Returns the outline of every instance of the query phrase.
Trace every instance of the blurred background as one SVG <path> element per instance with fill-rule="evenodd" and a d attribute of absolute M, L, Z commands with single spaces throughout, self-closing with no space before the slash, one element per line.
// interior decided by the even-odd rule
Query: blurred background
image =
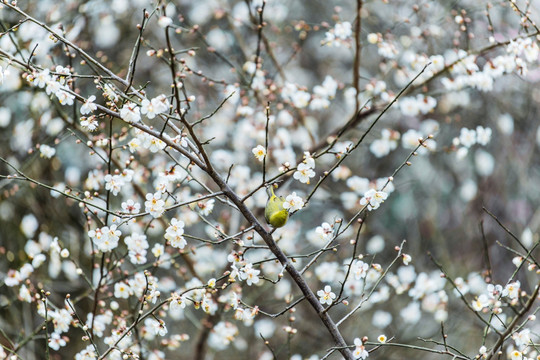
<path fill-rule="evenodd" d="M 359 201 L 370 186 L 379 188 L 408 157 L 420 137 L 435 136 L 396 176 L 387 189 L 389 197 L 379 209 L 369 212 L 361 229 L 357 251 L 371 267 L 365 278 L 348 277 L 343 293 L 350 305 L 336 305 L 329 314 L 339 320 L 360 302 L 366 301 L 340 328 L 348 344 L 366 335 L 372 343 L 383 333 L 393 342 L 434 348 L 438 346 L 418 338 L 441 341 L 441 321 L 449 343 L 472 359 L 483 345 L 484 325 L 464 304 L 427 253 L 436 260 L 455 283 L 460 284 L 468 304 L 486 291 L 487 283 L 507 285 L 516 269 L 515 257 L 526 252 L 483 208 L 488 210 L 530 249 L 538 243 L 540 166 L 538 30 L 531 22 L 539 20 L 540 1 L 516 1 L 517 11 L 506 1 L 363 1 L 361 20 L 358 95 L 354 83 L 356 1 L 267 1 L 263 8 L 263 37 L 258 35 L 260 1 L 203 0 L 194 2 L 133 0 L 57 1 L 19 2 L 21 9 L 69 39 L 120 77 L 126 77 L 146 8 L 147 16 L 132 84 L 151 98 L 172 93 L 166 30 L 176 55 L 183 96 L 192 96 L 186 116 L 191 123 L 213 113 L 231 93 L 218 111 L 195 128 L 217 169 L 239 195 L 246 195 L 262 182 L 262 164 L 253 157 L 252 148 L 265 144 L 267 117 L 264 109 L 269 104 L 267 180 L 280 174 L 280 165 L 301 163 L 305 150 L 316 154 L 315 176 L 307 185 L 288 176 L 276 192 L 285 196 L 294 192 L 305 199 L 351 143 L 356 143 L 386 106 L 403 88 L 408 87 L 398 102 L 385 113 L 355 151 L 320 185 L 309 204 L 273 235 L 301 269 L 326 242 L 324 228 L 335 235 L 362 208 Z M 45 339 L 35 297 L 43 289 L 51 292 L 50 302 L 60 310 L 69 292 L 82 318 L 92 312 L 95 300 L 85 277 L 95 284 L 94 257 L 88 231 L 97 227 L 92 215 L 104 217 L 104 212 L 84 213 L 77 203 L 41 185 L 80 195 L 96 193 L 95 204 L 105 205 L 107 164 L 93 152 L 107 155 L 109 131 L 115 133 L 114 170 L 134 169 L 133 182 L 110 200 L 111 209 L 121 211 L 121 202 L 131 199 L 144 206 L 144 194 L 153 192 L 161 174 L 174 164 L 170 155 L 145 149 L 131 154 L 127 143 L 138 135 L 125 123 L 100 117 L 95 132 L 81 124 L 80 103 L 63 107 L 54 96 L 24 80 L 26 71 L 2 55 L 3 82 L 0 88 L 0 158 L 0 176 L 16 173 L 6 162 L 43 185 L 0 178 L 0 344 L 9 348 L 31 336 L 18 354 L 25 359 L 43 359 Z M 174 317 L 165 308 L 155 314 L 167 324 L 167 336 L 153 336 L 144 324 L 131 338 L 134 351 L 146 359 L 273 359 L 301 359 L 321 359 L 334 344 L 312 309 L 305 301 L 276 319 L 260 313 L 253 319 L 238 321 L 224 299 L 213 316 L 190 306 Z M 248 246 L 264 244 L 253 232 L 240 236 L 243 243 L 227 241 L 216 245 L 216 226 L 231 236 L 248 225 L 238 212 L 217 200 L 211 214 L 202 214 L 197 207 L 182 207 L 164 214 L 164 223 L 147 216 L 137 219 L 151 246 L 160 242 L 172 216 L 184 220 L 190 261 L 167 245 L 161 264 L 151 255 L 143 267 L 126 262 L 121 268 L 130 274 L 149 268 L 165 300 L 172 291 L 185 288 L 197 273 L 203 283 L 229 269 L 227 254 L 242 249 L 251 263 L 273 258 L 269 251 Z M 25 17 L 5 7 L 0 12 L 0 48 L 4 53 L 30 60 L 38 68 L 69 67 L 71 73 L 91 76 L 70 78 L 69 88 L 86 98 L 95 94 L 97 104 L 106 105 L 103 84 L 113 84 L 106 76 L 96 81 L 94 67 L 30 20 L 12 28 Z M 315 292 L 328 284 L 338 294 L 349 264 L 358 227 L 355 223 L 332 242 L 336 251 L 324 251 L 304 275 Z M 238 282 L 215 297 L 239 293 L 245 305 L 256 306 L 265 313 L 277 313 L 302 295 L 287 274 L 278 283 L 262 280 L 255 287 Z M 217 189 L 207 176 L 173 152 L 182 169 L 171 192 L 181 202 Z M 101 313 L 111 310 L 113 317 L 104 334 L 109 337 L 121 318 L 132 319 L 139 305 L 137 297 L 115 299 L 111 282 L 99 296 Z M 51 351 L 51 359 L 72 358 L 89 344 L 81 330 L 73 327 L 63 333 L 70 341 L 58 351 Z M 401 347 L 380 347 L 369 356 L 382 359 L 437 358 L 443 356 Z M 30 264 L 39 252 L 47 259 L 16 285 L 9 286 L 9 272 Z M 368 110 L 326 153 L 322 153 L 334 134 L 367 102 Z M 538 281 L 538 275 L 524 267 L 513 277 L 529 295 Z M 246 202 L 262 221 L 266 195 L 263 188 Z M 265 279 L 276 279 L 282 268 L 272 260 L 258 265 Z M 503 314 L 495 325 L 504 330 L 519 304 L 503 303 Z M 404 239 L 403 252 L 413 257 L 408 266 L 400 258 L 391 266 Z M 67 259 L 50 250 L 56 239 L 69 253 Z M 410 88 L 407 84 L 431 61 L 431 65 Z M 26 302 L 19 287 L 24 284 L 33 298 Z M 57 150 L 51 158 L 43 154 L 43 144 Z M 143 120 L 161 130 L 162 119 Z M 173 343 L 177 334 L 185 334 L 179 349 Z M 529 324 L 532 334 L 540 330 L 535 322 Z M 116 257 L 126 256 L 123 242 Z M 284 330 L 288 325 L 297 330 L 295 335 Z M 487 344 L 497 339 L 490 331 Z M 99 347 L 108 348 L 101 337 Z M 116 92 L 125 90 L 116 82 Z M 376 282 L 387 268 L 383 281 Z"/>

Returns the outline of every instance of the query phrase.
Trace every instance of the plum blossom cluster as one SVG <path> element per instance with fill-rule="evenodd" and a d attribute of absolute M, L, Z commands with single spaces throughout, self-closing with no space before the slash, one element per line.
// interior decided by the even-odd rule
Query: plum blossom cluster
<path fill-rule="evenodd" d="M 43 144 L 42 144 L 39 149 L 40 149 L 40 156 L 46 158 L 50 159 L 51 158 L 55 155 L 56 151 L 56 149 L 50 146 Z"/>
<path fill-rule="evenodd" d="M 246 282 L 248 286 L 259 283 L 260 279 L 259 275 L 261 271 L 253 267 L 253 264 L 246 261 L 242 255 L 236 252 L 232 252 L 227 256 L 227 260 L 231 263 L 231 270 L 229 276 L 230 279 L 234 279 L 237 278 Z"/>
<path fill-rule="evenodd" d="M 350 42 L 353 34 L 352 31 L 352 26 L 350 22 L 344 21 L 346 22 L 339 22 L 334 25 L 335 26 L 325 33 L 325 38 L 321 41 L 321 45 L 324 45 L 334 47 L 339 47 L 343 45 L 350 46 Z"/>
<path fill-rule="evenodd" d="M 296 85 L 291 83 L 286 83 L 281 91 L 281 95 L 283 99 L 291 103 L 291 105 L 299 109 L 305 108 L 309 106 L 309 109 L 316 111 L 319 110 L 326 109 L 330 106 L 331 102 L 335 97 L 338 89 L 338 84 L 334 78 L 327 75 L 321 85 L 316 85 L 313 89 L 313 96 L 305 89 L 303 89 Z"/>
<path fill-rule="evenodd" d="M 366 95 L 375 98 L 379 98 L 384 101 L 389 101 L 392 99 L 392 95 L 388 93 L 388 86 L 386 82 L 382 80 L 375 80 L 377 81 L 372 81 L 365 85 L 365 89 Z M 348 91 L 354 90 L 354 88 L 349 88 Z"/>
<path fill-rule="evenodd" d="M 111 225 L 110 227 L 106 226 L 99 228 L 91 230 L 87 233 L 89 237 L 101 252 L 109 252 L 116 248 L 118 245 L 121 234 L 122 236 L 121 230 L 117 229 L 117 225 Z"/>
<path fill-rule="evenodd" d="M 436 99 L 430 96 L 425 96 L 420 94 L 415 97 L 405 97 L 399 100 L 399 108 L 404 116 L 416 117 L 420 114 L 426 115 L 432 111 L 437 105 Z"/>
<path fill-rule="evenodd" d="M 253 90 L 261 91 L 265 90 L 265 72 L 262 70 L 257 68 L 257 66 L 253 61 L 248 61 L 242 66 L 245 72 L 252 77 L 251 86 Z"/>
<path fill-rule="evenodd" d="M 20 286 L 19 293 L 20 298 L 29 303 L 33 301 L 32 293 L 33 289 L 25 284 L 26 280 L 30 278 L 43 264 L 48 265 L 47 268 L 52 278 L 57 278 L 62 272 L 70 279 L 78 278 L 78 271 L 73 262 L 69 261 L 70 253 L 67 248 L 62 247 L 58 237 L 53 237 L 45 232 L 41 232 L 36 236 L 36 240 L 29 238 L 24 247 L 24 252 L 28 258 L 28 262 L 23 264 L 19 269 L 9 269 L 3 280 L 4 284 L 9 287 Z M 27 215 L 23 220 L 22 228 L 26 230 L 30 235 L 35 233 L 35 217 L 32 215 Z"/>
<path fill-rule="evenodd" d="M 168 111 L 170 106 L 168 98 L 163 94 L 157 97 L 150 100 L 144 98 L 141 102 L 140 106 L 133 102 L 128 101 L 124 104 L 120 110 L 120 117 L 124 120 L 129 123 L 135 123 L 141 121 L 141 114 L 150 119 L 154 119 L 158 115 L 162 114 Z"/>
<path fill-rule="evenodd" d="M 127 245 L 129 257 L 132 264 L 145 264 L 147 261 L 146 256 L 149 245 L 146 235 L 134 232 L 129 236 L 125 237 L 124 240 L 125 244 Z"/>
<path fill-rule="evenodd" d="M 363 360 L 368 358 L 369 354 L 360 338 L 355 338 L 354 341 L 355 348 L 353 352 L 353 356 L 357 359 L 361 359 Z"/>
<path fill-rule="evenodd" d="M 371 207 L 376 206 L 381 204 L 380 200 L 384 201 L 390 193 L 391 194 L 395 189 L 393 183 L 387 178 L 381 178 L 371 181 L 368 179 L 353 175 L 346 180 L 347 186 L 351 191 L 342 192 L 340 196 L 345 208 L 350 210 L 358 208 L 360 206 L 364 206 L 369 202 L 365 195 L 368 194 L 370 197 L 370 201 L 374 201 L 372 206 L 370 202 Z M 378 192 L 380 192 L 379 197 L 372 198 Z M 366 203 L 364 204 L 359 203 L 363 198 Z M 384 191 L 380 191 L 377 189 L 384 189 Z M 383 194 L 381 193 L 387 194 L 386 195 L 385 199 Z"/>
<path fill-rule="evenodd" d="M 311 99 L 311 96 L 309 92 L 300 88 L 296 85 L 292 83 L 286 83 L 281 92 L 282 98 L 290 102 L 292 106 L 300 109 L 305 108 L 308 106 Z"/>
<path fill-rule="evenodd" d="M 401 143 L 404 149 L 417 149 L 418 154 L 426 154 L 434 151 L 437 149 L 437 145 L 436 141 L 431 137 L 439 132 L 439 125 L 437 121 L 431 119 L 427 119 L 420 123 L 419 130 L 414 129 L 410 129 L 403 133 L 401 139 Z M 423 145 L 418 148 L 419 144 Z"/>
<path fill-rule="evenodd" d="M 516 72 L 523 75 L 527 73 L 529 64 L 533 65 L 537 63 L 540 52 L 537 42 L 529 38 L 519 38 L 507 44 L 506 54 L 497 56 L 484 65 L 481 71 L 476 63 L 477 57 L 473 55 L 469 55 L 464 50 L 460 50 L 453 60 L 450 61 L 455 63 L 450 70 L 452 77 L 445 77 L 441 81 L 445 88 L 453 91 L 460 90 L 467 87 L 472 87 L 482 91 L 492 91 L 494 80 L 505 74 Z"/>
<path fill-rule="evenodd" d="M 172 247 L 182 249 L 186 246 L 187 242 L 183 235 L 184 233 L 184 229 L 185 223 L 181 220 L 179 220 L 176 218 L 171 219 L 169 227 L 167 227 L 166 232 L 164 236 L 165 238 Z"/>
<path fill-rule="evenodd" d="M 125 169 L 119 174 L 115 174 L 113 175 L 109 174 L 105 175 L 104 179 L 105 183 L 105 189 L 111 192 L 113 196 L 117 196 L 125 185 L 130 183 L 133 179 L 134 171 L 130 169 Z"/>
<path fill-rule="evenodd" d="M 492 129 L 488 127 L 477 126 L 476 129 L 461 128 L 459 137 L 454 138 L 452 141 L 453 146 L 457 147 L 456 155 L 458 159 L 462 159 L 467 156 L 471 147 L 477 144 L 479 145 L 486 146 L 491 140 L 492 133 Z M 486 159 L 488 163 L 493 163 L 492 159 Z M 482 157 L 487 158 L 489 154 Z M 480 151 L 476 154 L 482 154 Z"/>
<path fill-rule="evenodd" d="M 153 153 L 155 153 L 166 148 L 166 143 L 162 140 L 147 133 L 138 129 L 134 129 L 135 137 L 131 139 L 128 143 L 129 149 L 131 153 L 139 152 L 143 149 L 146 149 Z M 182 141 L 181 137 L 177 138 Z"/>
<path fill-rule="evenodd" d="M 431 78 L 443 70 L 448 66 L 447 62 L 455 58 L 451 53 L 446 56 L 450 59 L 446 59 L 445 56 L 438 54 L 428 56 L 422 53 L 415 52 L 410 50 L 406 50 L 401 52 L 400 63 L 404 65 L 404 70 L 396 74 L 396 80 L 403 85 L 412 80 L 416 76 L 418 76 L 415 85 L 421 83 Z"/>
<path fill-rule="evenodd" d="M 374 189 L 369 189 L 360 200 L 359 204 L 363 206 L 367 206 L 368 211 L 377 210 L 383 202 L 388 198 L 388 193 L 382 191 L 378 191 Z"/>
<path fill-rule="evenodd" d="M 54 74 L 47 68 L 39 72 L 28 75 L 26 79 L 34 85 L 40 88 L 45 88 L 46 95 L 55 95 L 60 104 L 67 106 L 73 105 L 75 96 L 67 84 L 67 82 L 71 75 L 70 69 L 59 65 L 57 65 Z"/>
<path fill-rule="evenodd" d="M 336 222 L 331 224 L 327 222 L 323 222 L 322 224 L 311 230 L 307 234 L 307 238 L 309 242 L 313 245 L 317 247 L 324 247 L 331 243 L 335 239 L 336 233 L 336 224 L 340 224 L 338 220 Z"/>
<path fill-rule="evenodd" d="M 336 96 L 336 92 L 338 88 L 338 84 L 335 79 L 328 75 L 325 78 L 321 85 L 316 85 L 313 89 L 313 97 L 308 107 L 312 110 L 318 110 L 325 109 L 329 108 L 332 99 Z"/>
<path fill-rule="evenodd" d="M 304 160 L 297 166 L 297 170 L 294 172 L 293 177 L 302 183 L 310 184 L 310 179 L 316 175 L 314 170 L 315 166 L 315 160 L 307 150 L 304 154 Z"/>
<path fill-rule="evenodd" d="M 383 129 L 381 133 L 381 138 L 376 140 L 372 142 L 369 148 L 371 152 L 375 157 L 379 158 L 383 157 L 387 155 L 392 151 L 396 149 L 399 143 L 400 136 L 401 136 L 399 132 L 394 130 L 388 129 Z"/>
<path fill-rule="evenodd" d="M 472 302 L 472 306 L 475 311 L 482 311 L 490 309 L 496 314 L 500 314 L 502 311 L 502 305 L 501 300 L 506 298 L 511 302 L 515 303 L 519 300 L 520 282 L 516 281 L 507 284 L 504 288 L 500 285 L 494 284 L 487 284 L 486 292 L 480 295 Z"/>

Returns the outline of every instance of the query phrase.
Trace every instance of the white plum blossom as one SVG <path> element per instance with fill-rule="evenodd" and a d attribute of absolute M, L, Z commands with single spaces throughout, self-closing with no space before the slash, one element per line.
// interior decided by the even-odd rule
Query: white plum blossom
<path fill-rule="evenodd" d="M 472 303 L 472 308 L 476 311 L 480 311 L 484 309 L 485 307 L 489 306 L 490 302 L 490 301 L 487 295 L 483 294 L 482 294 L 476 298 Z"/>
<path fill-rule="evenodd" d="M 368 210 L 371 211 L 376 209 L 379 208 L 382 203 L 387 199 L 388 195 L 386 192 L 382 191 L 377 191 L 374 189 L 370 189 L 365 193 L 363 197 L 360 201 L 360 205 L 365 206 L 367 206 Z"/>
<path fill-rule="evenodd" d="M 313 98 L 310 103 L 309 107 L 313 110 L 319 110 L 328 108 L 330 105 L 330 101 L 335 97 L 338 86 L 338 83 L 330 76 L 326 76 L 325 80 L 323 81 L 322 85 L 318 85 L 313 88 Z"/>
<path fill-rule="evenodd" d="M 388 129 L 383 129 L 381 133 L 381 138 L 374 141 L 370 146 L 370 150 L 375 157 L 380 158 L 389 154 L 393 150 L 397 147 L 400 136 L 399 132 Z"/>
<path fill-rule="evenodd" d="M 322 289 L 317 291 L 317 296 L 319 297 L 319 301 L 322 305 L 326 304 L 331 305 L 333 301 L 336 297 L 336 294 L 332 292 L 331 288 L 328 284 Z"/>
<path fill-rule="evenodd" d="M 324 80 L 322 84 L 323 85 L 318 85 L 313 88 L 313 93 L 323 98 L 331 99 L 335 97 L 337 89 L 338 89 L 338 84 L 331 76 L 327 75 Z"/>
<path fill-rule="evenodd" d="M 55 94 L 62 90 L 62 84 L 61 84 L 58 82 L 56 77 L 51 77 L 46 83 L 46 85 L 45 90 L 47 95 L 57 95 Z"/>
<path fill-rule="evenodd" d="M 405 323 L 414 324 L 415 324 L 420 320 L 421 316 L 420 304 L 418 302 L 414 301 L 410 303 L 406 307 L 402 308 L 400 312 L 400 315 Z"/>
<path fill-rule="evenodd" d="M 341 23 L 336 23 L 335 27 L 334 28 L 334 33 L 335 37 L 340 39 L 345 40 L 350 37 L 351 37 L 352 33 L 352 27 L 350 22 L 343 22 Z"/>
<path fill-rule="evenodd" d="M 313 170 L 308 164 L 304 163 L 300 163 L 297 168 L 293 176 L 294 178 L 295 179 L 303 183 L 309 184 L 310 182 L 310 178 L 312 178 L 315 176 L 315 172 Z"/>
<path fill-rule="evenodd" d="M 126 200 L 128 201 L 122 202 L 121 206 L 124 212 L 130 214 L 138 214 L 140 211 L 140 203 L 133 201 L 135 200 L 130 199 Z"/>
<path fill-rule="evenodd" d="M 477 135 L 475 130 L 473 129 L 461 128 L 460 133 L 459 140 L 460 144 L 467 148 L 469 148 L 475 144 L 476 144 L 477 140 Z"/>
<path fill-rule="evenodd" d="M 117 93 L 115 92 L 117 91 L 114 86 L 109 83 L 106 83 L 103 87 L 103 93 L 104 97 L 114 102 L 116 102 L 117 101 L 119 97 Z"/>
<path fill-rule="evenodd" d="M 332 237 L 333 233 L 333 228 L 329 223 L 325 222 L 322 223 L 322 224 L 315 229 L 315 232 L 324 242 L 328 242 Z"/>
<path fill-rule="evenodd" d="M 117 299 L 118 298 L 128 299 L 129 297 L 132 293 L 132 291 L 129 285 L 123 282 L 116 282 L 114 286 L 114 295 Z"/>
<path fill-rule="evenodd" d="M 245 280 L 246 280 L 246 283 L 250 286 L 253 284 L 257 284 L 260 280 L 259 276 L 260 270 L 254 269 L 252 264 L 250 262 L 240 269 L 240 274 L 239 272 L 240 279 Z"/>
<path fill-rule="evenodd" d="M 81 107 L 80 109 L 80 113 L 83 115 L 89 114 L 93 112 L 97 109 L 97 105 L 93 102 L 96 100 L 96 97 L 93 95 L 89 97 L 88 98 Z"/>
<path fill-rule="evenodd" d="M 57 351 L 62 347 L 66 346 L 67 343 L 65 339 L 58 333 L 57 332 L 53 332 L 52 334 L 51 332 L 49 339 L 48 346 L 54 350 Z"/>
<path fill-rule="evenodd" d="M 215 203 L 215 199 L 208 199 L 210 200 L 200 202 L 197 204 L 199 208 L 200 212 L 203 216 L 207 216 L 211 214 L 214 208 Z"/>
<path fill-rule="evenodd" d="M 52 312 L 50 315 L 53 320 L 53 321 L 55 328 L 55 332 L 58 333 L 68 332 L 69 330 L 70 325 L 73 319 L 70 312 L 66 309 L 60 309 L 60 310 Z"/>
<path fill-rule="evenodd" d="M 402 254 L 402 259 L 403 263 L 405 266 L 410 265 L 408 264 L 412 261 L 412 257 L 408 254 Z"/>
<path fill-rule="evenodd" d="M 155 258 L 159 258 L 162 257 L 165 253 L 165 247 L 161 244 L 157 243 L 152 247 L 151 251 Z"/>
<path fill-rule="evenodd" d="M 376 310 L 373 314 L 372 323 L 374 326 L 381 329 L 386 327 L 392 323 L 392 317 L 391 313 L 381 310 Z"/>
<path fill-rule="evenodd" d="M 89 131 L 92 132 L 96 130 L 98 128 L 99 124 L 99 123 L 96 116 L 91 116 L 89 117 L 85 117 L 81 118 L 80 122 L 81 126 L 85 128 Z"/>
<path fill-rule="evenodd" d="M 40 156 L 46 158 L 50 159 L 51 158 L 56 154 L 56 149 L 47 145 L 43 144 L 42 144 L 39 149 L 40 151 Z"/>
<path fill-rule="evenodd" d="M 315 268 L 315 274 L 321 282 L 332 283 L 335 279 L 341 275 L 340 271 L 340 264 L 337 262 L 324 262 Z"/>
<path fill-rule="evenodd" d="M 358 280 L 362 279 L 366 277 L 369 269 L 369 265 L 366 263 L 360 260 L 356 260 L 353 264 L 352 270 L 352 274 L 353 274 L 356 280 Z"/>
<path fill-rule="evenodd" d="M 123 179 L 118 175 L 111 175 L 109 174 L 104 177 L 105 183 L 105 189 L 109 191 L 115 196 L 117 196 L 121 190 L 123 185 L 125 184 Z"/>
<path fill-rule="evenodd" d="M 514 120 L 513 118 L 510 114 L 506 113 L 500 115 L 497 120 L 497 126 L 500 131 L 504 134 L 507 135 L 511 135 L 514 131 Z"/>
<path fill-rule="evenodd" d="M 5 285 L 9 287 L 12 287 L 18 285 L 22 280 L 21 276 L 19 271 L 13 269 L 9 269 L 11 270 L 8 270 L 7 275 L 3 280 Z"/>
<path fill-rule="evenodd" d="M 176 313 L 177 312 L 181 312 L 184 308 L 185 310 L 187 300 L 185 296 L 181 296 L 176 293 L 172 293 L 171 299 L 169 307 L 170 312 Z"/>
<path fill-rule="evenodd" d="M 120 117 L 124 120 L 129 123 L 135 123 L 140 121 L 141 119 L 140 113 L 140 109 L 136 104 L 131 102 L 127 102 L 127 103 L 123 105 L 122 109 L 120 111 Z"/>
<path fill-rule="evenodd" d="M 216 350 L 223 350 L 227 348 L 235 339 L 239 332 L 236 326 L 230 322 L 221 321 L 215 326 L 208 339 L 208 343 L 210 347 Z"/>
<path fill-rule="evenodd" d="M 492 174 L 495 168 L 495 158 L 489 153 L 480 149 L 475 152 L 474 158 L 477 171 L 479 175 L 484 176 L 488 176 Z"/>
<path fill-rule="evenodd" d="M 412 149 L 416 148 L 419 144 L 419 139 L 424 137 L 421 135 L 423 134 L 418 131 L 413 129 L 410 129 L 404 133 L 401 138 L 402 142 L 402 146 L 407 149 Z"/>
<path fill-rule="evenodd" d="M 418 107 L 420 112 L 425 115 L 432 111 L 436 106 L 437 102 L 434 97 L 429 96 L 425 96 L 420 94 L 418 95 L 417 95 L 416 99 L 418 103 Z"/>
<path fill-rule="evenodd" d="M 33 82 L 34 85 L 40 88 L 44 88 L 49 81 L 51 80 L 50 70 L 48 69 L 44 69 L 44 70 L 34 75 Z"/>
<path fill-rule="evenodd" d="M 378 48 L 378 54 L 385 58 L 392 59 L 394 59 L 398 53 L 396 46 L 392 43 L 384 41 L 381 41 L 377 44 Z"/>
<path fill-rule="evenodd" d="M 524 350 L 529 344 L 530 346 L 532 342 L 531 337 L 531 333 L 530 329 L 524 329 L 519 332 L 517 332 L 513 333 L 512 338 L 514 341 L 519 350 Z"/>
<path fill-rule="evenodd" d="M 375 254 L 379 253 L 383 251 L 385 247 L 385 241 L 383 237 L 379 235 L 376 235 L 371 238 L 368 241 L 366 245 L 366 249 L 369 254 Z"/>
<path fill-rule="evenodd" d="M 266 150 L 263 145 L 259 145 L 251 150 L 257 160 L 261 162 L 262 162 L 266 155 Z"/>
<path fill-rule="evenodd" d="M 73 105 L 75 97 L 75 96 L 70 93 L 68 88 L 64 86 L 62 86 L 55 92 L 55 96 L 59 99 L 60 104 L 69 106 Z"/>
<path fill-rule="evenodd" d="M 354 340 L 355 350 L 353 351 L 353 355 L 355 359 L 361 359 L 363 360 L 369 357 L 369 354 L 365 348 L 361 339 L 359 338 L 355 338 Z"/>
<path fill-rule="evenodd" d="M 149 328 L 149 329 L 154 335 L 165 336 L 168 332 L 164 322 L 162 321 L 164 320 L 158 320 L 151 318 L 147 318 L 144 322 L 145 327 Z"/>
<path fill-rule="evenodd" d="M 184 221 L 173 218 L 170 223 L 170 227 L 167 227 L 166 232 L 164 236 L 169 242 L 172 247 L 176 248 L 183 249 L 187 243 L 183 236 L 184 232 L 184 225 L 185 227 Z"/>
<path fill-rule="evenodd" d="M 306 91 L 302 90 L 301 91 L 297 85 L 290 83 L 286 83 L 282 90 L 281 95 L 285 99 L 292 103 L 293 106 L 300 109 L 307 107 L 311 99 L 311 95 Z"/>
<path fill-rule="evenodd" d="M 283 205 L 283 208 L 287 210 L 291 213 L 301 209 L 304 207 L 304 202 L 302 198 L 295 193 L 297 192 L 293 192 L 293 193 L 287 196 Z"/>
<path fill-rule="evenodd" d="M 347 43 L 347 41 L 351 39 L 352 35 L 352 26 L 350 22 L 346 22 L 336 23 L 334 27 L 325 33 L 325 39 L 321 41 L 321 44 L 331 46 L 338 47 L 342 45 Z"/>
<path fill-rule="evenodd" d="M 477 143 L 484 146 L 488 144 L 490 142 L 492 133 L 492 129 L 490 128 L 485 128 L 481 126 L 477 126 L 476 131 L 476 139 Z"/>
<path fill-rule="evenodd" d="M 368 42 L 368 43 L 372 44 L 376 44 L 379 40 L 379 35 L 378 35 L 375 33 L 369 33 L 366 38 Z"/>
<path fill-rule="evenodd" d="M 524 358 L 522 351 L 514 350 L 510 352 L 509 356 L 511 360 L 527 360 L 527 358 Z"/>
<path fill-rule="evenodd" d="M 146 263 L 147 259 L 146 258 L 147 250 L 149 246 L 146 235 L 134 232 L 131 235 L 124 238 L 124 241 L 128 248 L 128 253 L 130 260 L 132 264 L 142 264 Z"/>
<path fill-rule="evenodd" d="M 118 246 L 118 242 L 121 235 L 121 231 L 117 229 L 117 225 L 111 225 L 110 229 L 108 226 L 89 231 L 88 235 L 92 240 L 99 250 L 103 252 L 107 252 L 114 249 Z"/>
<path fill-rule="evenodd" d="M 170 141 L 183 147 L 186 148 L 188 147 L 188 143 L 187 139 L 185 135 L 178 135 L 173 138 L 170 138 L 169 137 Z M 168 136 L 167 134 L 166 136 Z"/>
<path fill-rule="evenodd" d="M 31 294 L 29 289 L 23 284 L 21 286 L 19 290 L 19 294 L 18 294 L 21 300 L 26 302 L 31 303 L 32 301 L 32 294 Z"/>
<path fill-rule="evenodd" d="M 132 138 L 128 143 L 129 150 L 131 153 L 135 153 L 140 147 L 141 146 L 141 142 L 139 138 Z"/>
<path fill-rule="evenodd" d="M 144 99 L 141 103 L 141 113 L 151 119 L 155 118 L 159 114 L 163 113 L 169 110 L 170 105 L 168 100 L 166 96 L 163 94 L 159 96 L 150 100 Z"/>
<path fill-rule="evenodd" d="M 356 193 L 361 195 L 365 193 L 370 187 L 370 183 L 369 179 L 360 177 L 355 175 L 347 179 L 346 183 L 349 188 Z"/>
<path fill-rule="evenodd" d="M 98 358 L 98 354 L 95 351 L 94 345 L 88 345 L 87 347 L 76 354 L 75 357 L 76 360 L 94 360 Z"/>
<path fill-rule="evenodd" d="M 165 210 L 164 206 L 165 204 L 164 200 L 160 199 L 162 198 L 162 193 L 158 191 L 158 192 L 151 194 L 153 193 L 148 193 L 145 198 L 146 198 L 145 205 L 145 211 L 149 213 L 155 218 L 157 218 L 161 216 Z"/>
<path fill-rule="evenodd" d="M 164 149 L 167 145 L 165 142 L 158 138 L 148 134 L 144 137 L 144 141 L 142 142 L 142 146 L 147 149 L 148 149 L 153 153 L 155 153 L 159 151 Z"/>
<path fill-rule="evenodd" d="M 501 285 L 497 284 L 487 284 L 487 295 L 488 295 L 490 299 L 496 299 L 498 300 L 501 296 L 503 291 L 503 287 Z"/>
<path fill-rule="evenodd" d="M 518 281 L 507 284 L 502 292 L 502 295 L 507 297 L 511 299 L 516 299 L 519 297 L 520 283 L 521 282 Z"/>
<path fill-rule="evenodd" d="M 160 16 L 158 20 L 158 25 L 163 28 L 165 28 L 169 26 L 173 23 L 173 21 L 170 17 L 164 16 Z"/>

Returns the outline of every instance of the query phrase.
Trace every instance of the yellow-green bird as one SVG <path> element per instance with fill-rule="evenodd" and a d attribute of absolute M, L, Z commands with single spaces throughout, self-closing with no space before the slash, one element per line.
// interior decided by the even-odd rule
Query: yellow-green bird
<path fill-rule="evenodd" d="M 283 226 L 287 223 L 289 216 L 288 210 L 283 207 L 285 200 L 282 196 L 279 197 L 275 195 L 274 190 L 272 185 L 267 190 L 269 198 L 266 204 L 265 211 L 265 216 L 266 222 L 274 228 L 278 228 Z"/>

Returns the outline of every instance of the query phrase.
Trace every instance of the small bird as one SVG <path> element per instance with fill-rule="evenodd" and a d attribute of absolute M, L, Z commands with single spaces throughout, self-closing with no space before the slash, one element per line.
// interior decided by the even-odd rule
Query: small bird
<path fill-rule="evenodd" d="M 278 228 L 283 227 L 287 223 L 289 216 L 288 210 L 283 207 L 285 200 L 282 196 L 279 197 L 275 195 L 273 185 L 266 189 L 269 197 L 269 198 L 266 204 L 265 211 L 265 216 L 266 222 L 274 228 Z"/>

